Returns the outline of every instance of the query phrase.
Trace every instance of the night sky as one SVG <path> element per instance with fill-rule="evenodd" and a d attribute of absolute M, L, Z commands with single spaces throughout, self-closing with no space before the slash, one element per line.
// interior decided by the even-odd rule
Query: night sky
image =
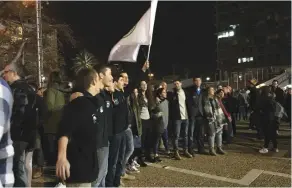
<path fill-rule="evenodd" d="M 215 25 L 213 2 L 158 2 L 154 31 L 153 41 L 150 58 L 151 66 L 151 70 L 159 77 L 173 74 L 173 66 L 177 74 L 184 75 L 185 69 L 190 70 L 190 75 L 206 73 L 213 73 L 216 68 L 216 61 L 215 50 L 216 46 Z M 81 44 L 77 47 L 80 49 L 84 48 L 95 55 L 100 61 L 106 62 L 111 49 L 138 21 L 150 6 L 150 2 L 51 2 L 51 12 L 54 16 L 70 25 L 76 38 Z M 145 60 L 144 53 L 140 50 L 138 61 L 141 65 Z M 145 53 L 148 47 L 143 47 Z M 71 58 L 72 54 L 67 56 Z"/>

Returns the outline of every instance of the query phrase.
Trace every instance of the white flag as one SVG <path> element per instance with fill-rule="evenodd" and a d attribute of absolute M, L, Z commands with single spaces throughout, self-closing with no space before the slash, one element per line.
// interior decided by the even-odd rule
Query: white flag
<path fill-rule="evenodd" d="M 137 60 L 138 53 L 140 48 L 140 45 L 151 45 L 152 39 L 153 30 L 154 26 L 155 16 L 157 5 L 158 0 L 153 0 L 151 3 L 151 8 L 149 8 L 139 21 L 111 50 L 108 61 L 119 61 L 136 62 Z"/>

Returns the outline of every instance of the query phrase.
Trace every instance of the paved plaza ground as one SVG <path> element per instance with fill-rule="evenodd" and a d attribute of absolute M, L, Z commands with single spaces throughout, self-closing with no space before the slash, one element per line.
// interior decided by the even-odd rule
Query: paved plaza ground
<path fill-rule="evenodd" d="M 184 158 L 179 162 L 167 156 L 160 155 L 163 161 L 161 163 L 149 164 L 149 167 L 144 168 L 140 168 L 141 172 L 135 175 L 137 179 L 130 181 L 123 181 L 127 187 L 215 187 L 244 187 L 248 186 L 253 187 L 291 187 L 291 143 L 290 128 L 286 125 L 281 125 L 279 140 L 279 153 L 271 152 L 265 155 L 258 153 L 258 149 L 263 145 L 263 141 L 255 140 L 255 131 L 248 130 L 246 122 L 238 124 L 238 133 L 232 144 L 223 147 L 229 154 L 222 156 L 197 155 L 191 159 Z M 32 181 L 34 186 L 55 186 L 54 168 L 47 166 L 44 177 Z"/>

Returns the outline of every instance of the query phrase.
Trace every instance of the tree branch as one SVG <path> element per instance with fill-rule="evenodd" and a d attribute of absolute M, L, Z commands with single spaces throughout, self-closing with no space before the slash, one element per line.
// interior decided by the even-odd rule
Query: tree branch
<path fill-rule="evenodd" d="M 21 45 L 17 53 L 16 57 L 12 60 L 10 64 L 15 64 L 22 54 L 22 51 L 26 42 L 26 39 Z"/>

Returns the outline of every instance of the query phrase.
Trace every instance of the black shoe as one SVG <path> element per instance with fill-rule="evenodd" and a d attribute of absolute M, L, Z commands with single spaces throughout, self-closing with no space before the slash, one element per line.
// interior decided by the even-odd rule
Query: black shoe
<path fill-rule="evenodd" d="M 155 159 L 150 156 L 146 156 L 148 157 L 145 157 L 145 159 L 147 162 L 154 163 L 155 161 Z"/>
<path fill-rule="evenodd" d="M 155 157 L 154 160 L 155 164 L 156 163 L 162 162 L 162 161 L 159 157 Z"/>
<path fill-rule="evenodd" d="M 143 159 L 138 159 L 137 162 L 141 167 L 147 167 L 148 166 Z"/>
<path fill-rule="evenodd" d="M 189 149 L 188 151 L 190 155 L 191 154 L 194 158 L 195 156 L 195 151 L 194 153 L 193 149 Z"/>

